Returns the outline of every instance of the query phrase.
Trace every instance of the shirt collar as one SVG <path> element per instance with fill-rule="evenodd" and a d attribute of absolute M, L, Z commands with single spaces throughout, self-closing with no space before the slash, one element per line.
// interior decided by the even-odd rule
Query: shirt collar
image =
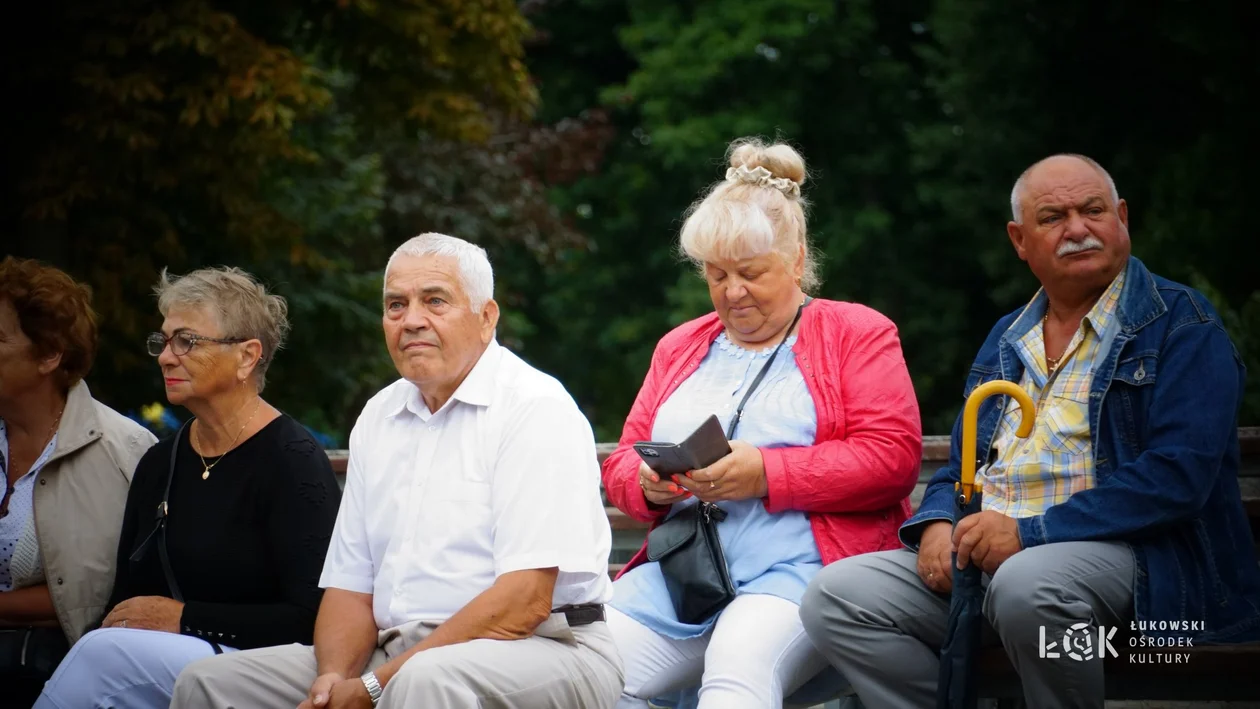
<path fill-rule="evenodd" d="M 1108 287 L 1084 317 L 1085 322 L 1101 337 L 1118 308 L 1118 297 L 1123 288 L 1127 266 L 1112 280 Z M 1007 330 L 1007 341 L 1014 342 L 1022 338 L 1040 323 L 1045 314 L 1048 302 L 1043 286 L 1035 294 Z"/>
<path fill-rule="evenodd" d="M 502 355 L 502 348 L 493 338 L 476 363 L 447 402 L 442 408 L 446 409 L 455 401 L 475 406 L 489 406 L 493 396 L 495 375 L 498 363 Z M 419 387 L 412 385 L 405 388 L 406 395 L 400 398 L 388 413 L 389 417 L 401 415 L 404 411 L 408 411 L 425 421 L 439 412 L 430 412 L 420 393 Z"/>
<path fill-rule="evenodd" d="M 1127 268 L 1126 266 L 1116 277 L 1084 318 L 1099 337 L 1103 336 L 1113 320 L 1119 303 L 1119 296 L 1123 289 Z"/>

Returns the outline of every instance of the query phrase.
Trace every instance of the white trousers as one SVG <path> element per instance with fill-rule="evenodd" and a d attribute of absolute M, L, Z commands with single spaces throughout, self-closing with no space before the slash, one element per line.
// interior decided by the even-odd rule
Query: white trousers
<path fill-rule="evenodd" d="M 191 662 L 215 655 L 212 646 L 200 638 L 159 631 L 124 628 L 102 628 L 84 635 L 70 650 L 44 688 L 33 709 L 166 709 L 170 704 L 176 680 L 182 669 Z M 224 653 L 236 652 L 233 648 L 222 646 Z"/>
<path fill-rule="evenodd" d="M 798 605 L 778 597 L 766 595 L 740 595 L 721 612 L 713 629 L 700 637 L 678 640 L 662 636 L 610 606 L 608 622 L 624 665 L 625 685 L 617 709 L 647 709 L 649 699 L 700 685 L 699 709 L 781 709 L 784 698 L 828 666 L 826 660 L 817 652 L 801 624 Z"/>

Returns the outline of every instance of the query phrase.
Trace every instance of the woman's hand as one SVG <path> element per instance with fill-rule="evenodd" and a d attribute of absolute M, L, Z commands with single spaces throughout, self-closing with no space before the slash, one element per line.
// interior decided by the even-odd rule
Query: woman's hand
<path fill-rule="evenodd" d="M 654 471 L 643 462 L 641 462 L 638 470 L 639 482 L 645 498 L 650 505 L 662 506 L 666 507 L 674 503 L 688 498 L 690 494 L 676 483 L 666 480 L 662 481 L 659 474 Z"/>
<path fill-rule="evenodd" d="M 102 622 L 102 627 L 121 627 L 163 631 L 178 634 L 180 630 L 180 622 L 184 604 L 175 600 L 158 596 L 142 596 L 126 600 L 115 606 Z"/>
<path fill-rule="evenodd" d="M 729 501 L 762 498 L 768 494 L 763 458 L 759 449 L 743 441 L 730 441 L 732 452 L 706 468 L 694 471 L 678 478 L 680 485 L 704 502 Z"/>

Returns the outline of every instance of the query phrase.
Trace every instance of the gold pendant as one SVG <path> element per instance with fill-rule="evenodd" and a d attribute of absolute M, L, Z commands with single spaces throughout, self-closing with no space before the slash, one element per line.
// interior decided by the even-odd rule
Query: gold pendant
<path fill-rule="evenodd" d="M 201 476 L 203 480 L 204 480 L 208 479 L 210 472 L 208 468 L 206 468 L 203 472 L 202 476 Z"/>

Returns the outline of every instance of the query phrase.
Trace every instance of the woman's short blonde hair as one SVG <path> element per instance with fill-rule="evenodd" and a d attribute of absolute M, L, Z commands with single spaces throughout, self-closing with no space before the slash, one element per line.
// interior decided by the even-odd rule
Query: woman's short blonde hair
<path fill-rule="evenodd" d="M 733 142 L 727 152 L 729 165 L 725 179 L 713 185 L 705 196 L 690 207 L 680 235 L 680 248 L 684 255 L 701 268 L 706 261 L 747 259 L 776 251 L 789 266 L 795 263 L 801 248 L 805 247 L 805 258 L 801 287 L 808 292 L 818 286 L 816 258 L 807 240 L 806 215 L 807 204 L 799 191 L 806 178 L 805 160 L 792 146 L 782 143 L 769 144 L 756 138 L 743 138 Z"/>
<path fill-rule="evenodd" d="M 222 336 L 228 338 L 258 339 L 262 345 L 261 357 L 253 372 L 260 394 L 265 386 L 265 374 L 276 353 L 282 346 L 290 328 L 287 313 L 288 306 L 284 298 L 268 292 L 265 286 L 252 275 L 236 267 L 201 268 L 182 276 L 171 278 L 164 267 L 155 290 L 160 313 L 165 317 L 171 310 L 186 309 L 203 309 L 216 317 L 223 330 Z"/>

